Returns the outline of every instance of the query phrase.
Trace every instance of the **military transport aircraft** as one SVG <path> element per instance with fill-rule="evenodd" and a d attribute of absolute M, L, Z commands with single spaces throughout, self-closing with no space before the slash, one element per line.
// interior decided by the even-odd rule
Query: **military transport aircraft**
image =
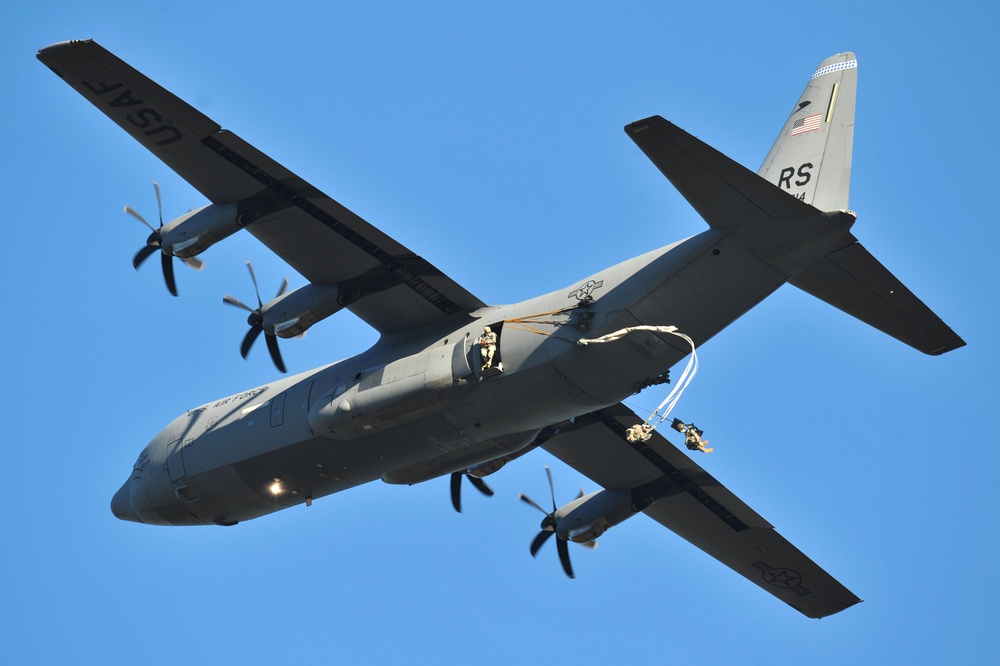
<path fill-rule="evenodd" d="M 159 252 L 167 288 L 176 293 L 172 259 L 191 260 L 215 243 L 244 228 L 306 278 L 309 284 L 252 307 L 226 299 L 250 311 L 243 355 L 261 333 L 281 370 L 277 339 L 295 336 L 341 309 L 348 309 L 382 334 L 374 346 L 360 355 L 205 404 L 180 415 L 148 443 L 110 506 L 117 518 L 156 525 L 232 525 L 378 479 L 395 484 L 414 484 L 451 473 L 455 503 L 464 476 L 486 490 L 481 478 L 539 446 L 604 487 L 550 511 L 523 497 L 545 515 L 531 554 L 555 533 L 559 559 L 570 576 L 568 541 L 590 544 L 610 527 L 642 512 L 809 617 L 824 617 L 858 603 L 860 599 L 776 532 L 770 524 L 620 401 L 647 386 L 664 382 L 668 370 L 787 281 L 926 354 L 943 354 L 965 343 L 870 254 L 850 232 L 857 215 L 848 209 L 857 70 L 854 53 L 834 54 L 815 70 L 756 175 L 659 116 L 628 124 L 624 130 L 706 221 L 709 229 L 515 305 L 489 306 L 418 256 L 91 40 L 57 43 L 38 52 L 41 61 L 205 196 L 211 204 L 153 228 L 134 265 Z"/>

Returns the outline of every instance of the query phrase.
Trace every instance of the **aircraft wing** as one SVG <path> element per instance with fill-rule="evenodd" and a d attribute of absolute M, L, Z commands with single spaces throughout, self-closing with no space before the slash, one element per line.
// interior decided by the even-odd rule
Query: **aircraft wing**
<path fill-rule="evenodd" d="M 38 51 L 38 59 L 216 205 L 249 202 L 271 212 L 246 229 L 313 284 L 339 284 L 349 280 L 366 286 L 363 297 L 348 308 L 382 333 L 396 333 L 421 327 L 449 315 L 482 307 L 484 303 L 420 257 L 203 114 L 91 40 L 61 42 Z"/>
<path fill-rule="evenodd" d="M 808 617 L 821 618 L 848 608 L 861 600 L 783 537 L 763 518 L 655 430 L 647 443 L 631 444 L 625 438 L 626 429 L 644 420 L 621 404 L 576 419 L 575 424 L 543 444 L 543 448 L 609 490 L 631 489 L 665 477 L 672 483 L 672 491 L 645 509 L 644 513 Z"/>

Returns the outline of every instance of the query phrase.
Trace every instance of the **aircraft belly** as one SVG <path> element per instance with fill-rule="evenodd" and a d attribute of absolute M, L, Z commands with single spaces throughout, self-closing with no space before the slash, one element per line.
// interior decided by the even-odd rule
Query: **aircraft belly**
<path fill-rule="evenodd" d="M 339 440 L 305 433 L 306 410 L 297 408 L 286 411 L 280 427 L 271 427 L 264 408 L 252 409 L 247 414 L 258 414 L 252 423 L 247 415 L 229 424 L 202 434 L 187 450 L 188 476 L 169 491 L 176 496 L 160 504 L 172 511 L 171 524 L 230 523 L 244 521 L 381 478 L 393 483 L 415 483 L 502 456 L 527 446 L 542 427 L 596 408 L 597 402 L 563 377 L 551 363 L 519 373 L 482 380 L 460 403 L 434 414 L 351 440 Z"/>
<path fill-rule="evenodd" d="M 176 490 L 174 502 L 163 504 L 162 509 L 180 509 L 189 516 L 182 522 L 173 519 L 172 524 L 198 524 L 205 523 L 230 524 L 255 518 L 378 479 L 386 469 L 386 451 L 391 458 L 393 452 L 386 441 L 370 441 L 343 443 L 320 437 L 314 437 L 279 448 L 267 451 L 189 476 Z"/>
<path fill-rule="evenodd" d="M 542 428 L 591 411 L 600 406 L 595 400 L 563 376 L 553 364 L 543 364 L 509 375 L 501 375 L 482 381 L 476 391 L 465 400 L 438 416 L 420 422 L 426 436 L 415 459 L 406 464 L 395 467 L 381 478 L 388 483 L 413 484 L 496 459 L 530 445 Z"/>

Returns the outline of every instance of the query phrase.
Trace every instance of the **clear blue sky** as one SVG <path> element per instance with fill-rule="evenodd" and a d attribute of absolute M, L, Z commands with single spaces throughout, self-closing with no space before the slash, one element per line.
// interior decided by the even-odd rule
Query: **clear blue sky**
<path fill-rule="evenodd" d="M 5 395 L 3 526 L 0 661 L 7 663 L 694 663 L 703 664 L 986 663 L 998 653 L 997 344 L 997 130 L 996 7 L 987 3 L 773 3 L 555 2 L 469 3 L 39 2 L 5 9 L 0 44 L 3 84 L 3 283 L 7 301 L 0 331 Z M 489 303 L 511 302 L 561 287 L 611 264 L 701 231 L 705 225 L 621 130 L 633 120 L 659 113 L 756 170 L 817 63 L 837 51 L 854 50 L 860 62 L 852 196 L 858 238 L 970 343 L 945 357 L 928 358 L 788 286 L 701 348 L 701 370 L 677 411 L 704 427 L 717 451 L 700 462 L 793 542 L 867 601 L 823 622 L 808 620 L 643 516 L 611 530 L 593 553 L 573 547 L 577 581 L 562 576 L 551 543 L 535 562 L 527 553 L 540 516 L 516 500 L 519 491 L 545 499 L 544 463 L 553 466 L 559 500 L 569 501 L 587 480 L 538 451 L 490 478 L 496 498 L 466 492 L 464 515 L 451 511 L 446 478 L 409 488 L 377 483 L 231 528 L 160 528 L 118 522 L 107 507 L 139 451 L 169 421 L 190 407 L 270 381 L 275 373 L 260 342 L 246 362 L 238 354 L 245 316 L 221 303 L 223 293 L 253 298 L 243 261 L 253 260 L 265 295 L 296 274 L 243 233 L 208 251 L 201 274 L 178 267 L 179 299 L 168 296 L 154 261 L 135 273 L 129 262 L 148 232 L 121 212 L 125 203 L 155 217 L 151 179 L 161 183 L 168 218 L 206 201 L 34 59 L 39 47 L 89 36 L 429 260 Z M 292 372 L 359 353 L 375 340 L 374 333 L 346 311 L 282 347 Z M 639 411 L 652 409 L 666 394 L 661 386 L 629 401 Z"/>

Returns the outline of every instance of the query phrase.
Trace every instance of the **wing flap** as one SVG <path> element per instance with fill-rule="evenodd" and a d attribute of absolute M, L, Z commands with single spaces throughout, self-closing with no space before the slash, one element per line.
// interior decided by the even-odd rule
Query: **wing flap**
<path fill-rule="evenodd" d="M 620 404 L 577 419 L 573 428 L 559 434 L 543 444 L 543 448 L 606 488 L 613 490 L 630 489 L 665 477 L 675 486 L 674 491 L 645 509 L 644 513 L 808 617 L 825 617 L 858 603 L 860 599 L 774 530 L 769 523 L 713 477 L 657 432 L 644 444 L 637 446 L 625 441 L 625 429 L 643 420 Z"/>

